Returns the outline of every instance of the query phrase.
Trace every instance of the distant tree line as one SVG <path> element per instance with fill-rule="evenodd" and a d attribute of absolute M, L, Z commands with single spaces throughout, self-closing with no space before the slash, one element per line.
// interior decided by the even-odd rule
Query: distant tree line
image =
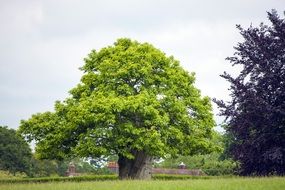
<path fill-rule="evenodd" d="M 203 171 L 206 175 L 216 176 L 225 175 L 236 175 L 238 171 L 239 167 L 238 163 L 231 158 L 229 156 L 226 152 L 224 147 L 227 140 L 226 139 L 225 135 L 219 134 L 221 133 L 216 132 L 213 141 L 221 147 L 221 149 L 216 151 L 209 154 L 199 154 L 191 156 L 179 156 L 175 158 L 171 157 L 168 157 L 161 162 L 155 163 L 155 167 L 170 168 L 179 168 L 179 164 L 183 163 L 184 164 L 185 164 L 186 169 L 199 169 Z"/>
<path fill-rule="evenodd" d="M 74 163 L 76 167 L 76 172 L 84 174 L 106 174 L 110 173 L 106 168 L 102 168 L 102 165 L 98 165 L 98 160 L 88 160 L 81 158 L 67 158 L 63 160 L 56 160 L 38 159 L 34 153 L 33 154 L 29 145 L 14 129 L 10 129 L 4 126 L 0 126 L 0 170 L 9 171 L 12 175 L 16 175 L 16 173 L 23 173 L 29 177 L 33 177 L 58 176 L 65 176 L 67 170 L 70 162 Z"/>

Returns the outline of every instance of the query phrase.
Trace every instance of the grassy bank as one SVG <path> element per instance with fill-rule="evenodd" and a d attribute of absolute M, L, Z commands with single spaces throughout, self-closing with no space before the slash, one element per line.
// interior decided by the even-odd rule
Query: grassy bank
<path fill-rule="evenodd" d="M 285 178 L 279 177 L 271 177 L 269 178 L 221 178 L 205 179 L 171 180 L 161 180 L 139 181 L 120 181 L 116 180 L 110 181 L 79 182 L 59 182 L 37 183 L 20 183 L 0 184 L 0 189 L 7 190 L 70 190 L 110 190 L 108 189 L 117 190 L 122 190 L 120 189 L 129 190 L 183 190 L 187 189 L 196 190 L 213 190 L 211 189 L 220 190 L 281 190 L 285 190 Z"/>

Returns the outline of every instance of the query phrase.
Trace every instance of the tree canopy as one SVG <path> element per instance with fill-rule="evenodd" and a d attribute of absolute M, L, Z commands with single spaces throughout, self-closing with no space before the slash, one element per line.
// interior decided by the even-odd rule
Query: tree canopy
<path fill-rule="evenodd" d="M 93 50 L 85 60 L 85 64 L 81 69 L 84 73 L 79 84 L 70 91 L 71 96 L 64 101 L 55 103 L 55 111 L 35 114 L 30 119 L 21 121 L 20 132 L 29 140 L 36 140 L 36 152 L 40 158 L 62 158 L 68 155 L 73 154 L 85 157 L 98 157 L 102 155 L 118 155 L 120 171 L 124 165 L 128 165 L 126 177 L 135 177 L 129 173 L 136 173 L 141 162 L 148 157 L 163 157 L 167 154 L 176 155 L 180 154 L 185 155 L 194 154 L 198 152 L 208 152 L 212 149 L 211 140 L 212 129 L 215 125 L 209 97 L 202 97 L 199 90 L 194 87 L 194 73 L 189 73 L 182 68 L 177 60 L 172 57 L 167 57 L 164 53 L 147 43 L 141 43 L 127 39 L 119 39 L 114 45 L 103 48 L 99 51 Z"/>
<path fill-rule="evenodd" d="M 14 129 L 9 129 L 6 127 L 0 126 L 0 170 L 6 170 L 15 175 L 16 172 L 24 172 L 28 174 L 29 174 L 30 166 L 30 160 L 32 156 L 31 150 L 27 142 L 19 135 L 18 135 Z"/>
<path fill-rule="evenodd" d="M 233 77 L 226 73 L 221 76 L 231 83 L 230 89 L 232 100 L 226 103 L 222 101 L 216 101 L 221 109 L 221 114 L 227 117 L 227 125 L 226 130 L 230 138 L 229 152 L 241 165 L 241 174 L 246 175 L 261 175 L 276 174 L 285 175 L 285 20 L 280 18 L 275 10 L 268 12 L 268 17 L 271 24 L 270 26 L 261 23 L 259 27 L 250 26 L 248 29 L 243 29 L 240 25 L 238 28 L 244 40 L 235 47 L 236 52 L 233 57 L 226 58 L 234 65 L 241 65 L 242 69 L 240 73 L 237 77 Z"/>

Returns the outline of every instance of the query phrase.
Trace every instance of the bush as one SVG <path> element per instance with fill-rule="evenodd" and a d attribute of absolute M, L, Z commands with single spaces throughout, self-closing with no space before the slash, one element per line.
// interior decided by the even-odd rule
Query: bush
<path fill-rule="evenodd" d="M 177 158 L 169 158 L 165 159 L 162 163 L 154 165 L 156 166 L 154 167 L 171 168 L 177 168 L 180 163 L 182 162 L 186 164 L 187 169 L 201 169 L 205 174 L 210 175 L 216 176 L 225 175 L 234 175 L 237 167 L 237 163 L 230 159 L 221 159 L 221 154 L 216 152 L 206 155 L 180 156 Z"/>

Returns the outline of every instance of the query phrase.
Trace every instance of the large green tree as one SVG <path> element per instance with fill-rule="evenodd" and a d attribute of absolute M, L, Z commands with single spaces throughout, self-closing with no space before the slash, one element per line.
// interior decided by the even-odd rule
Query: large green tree
<path fill-rule="evenodd" d="M 15 175 L 16 172 L 24 172 L 28 174 L 29 174 L 30 166 L 30 160 L 32 156 L 31 150 L 27 142 L 19 135 L 18 135 L 14 129 L 9 129 L 6 127 L 0 126 L 0 170 L 6 170 Z"/>
<path fill-rule="evenodd" d="M 36 142 L 36 151 L 40 157 L 45 158 L 63 157 L 69 154 L 74 154 L 84 157 L 98 157 L 102 155 L 118 155 L 119 173 L 120 178 L 150 178 L 151 160 L 155 157 L 162 157 L 167 154 L 176 155 L 180 154 L 185 155 L 194 154 L 200 152 L 207 152 L 211 150 L 211 136 L 214 123 L 210 101 L 209 97 L 201 97 L 200 91 L 194 87 L 195 78 L 193 73 L 186 72 L 173 57 L 167 57 L 164 53 L 147 43 L 140 43 L 127 39 L 119 39 L 114 45 L 102 49 L 98 52 L 93 50 L 85 60 L 85 65 L 81 68 L 84 73 L 80 83 L 70 91 L 71 96 L 64 101 L 55 103 L 55 111 L 35 114 L 28 120 L 21 122 L 20 130 L 25 137 Z"/>

